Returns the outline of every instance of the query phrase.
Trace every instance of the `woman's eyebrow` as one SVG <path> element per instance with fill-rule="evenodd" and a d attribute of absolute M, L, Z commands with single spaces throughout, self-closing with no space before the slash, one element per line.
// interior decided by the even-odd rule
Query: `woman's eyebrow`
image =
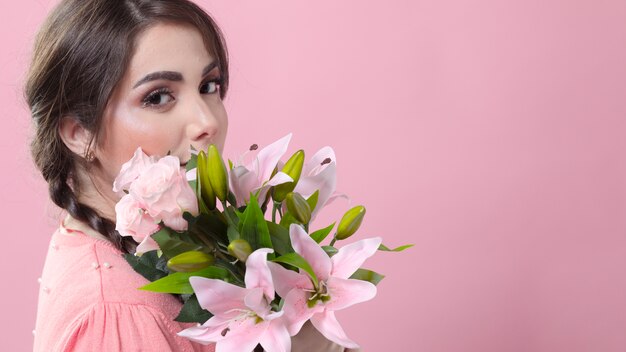
<path fill-rule="evenodd" d="M 154 72 L 148 74 L 142 78 L 133 85 L 133 90 L 142 84 L 152 81 L 157 80 L 182 81 L 183 81 L 183 77 L 181 73 L 172 71 L 160 71 Z M 213 61 L 202 70 L 202 76 L 207 75 L 211 70 L 217 66 L 217 62 Z"/>

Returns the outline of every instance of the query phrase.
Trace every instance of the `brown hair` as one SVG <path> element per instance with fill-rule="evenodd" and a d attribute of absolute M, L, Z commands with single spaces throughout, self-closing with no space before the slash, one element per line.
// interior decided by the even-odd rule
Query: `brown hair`
<path fill-rule="evenodd" d="M 98 143 L 97 137 L 101 127 L 103 112 L 115 88 L 123 76 L 133 54 L 137 35 L 152 25 L 162 22 L 171 22 L 191 25 L 199 30 L 208 51 L 216 58 L 221 75 L 220 97 L 224 100 L 228 87 L 228 55 L 224 38 L 218 26 L 206 12 L 192 2 L 185 0 L 63 0 L 50 14 L 38 32 L 35 41 L 32 59 L 25 86 L 25 98 L 30 108 L 35 128 L 35 134 L 31 144 L 31 156 L 49 186 L 49 193 L 52 201 L 75 218 L 82 221 L 111 240 L 114 245 L 124 253 L 132 253 L 138 244 L 130 237 L 122 237 L 115 229 L 115 223 L 99 214 L 95 209 L 79 202 L 77 197 L 80 187 L 76 171 L 77 166 L 89 170 L 89 163 L 69 149 L 60 138 L 59 129 L 61 118 L 67 116 L 77 119 L 81 125 L 92 133 L 91 145 L 94 140 Z"/>

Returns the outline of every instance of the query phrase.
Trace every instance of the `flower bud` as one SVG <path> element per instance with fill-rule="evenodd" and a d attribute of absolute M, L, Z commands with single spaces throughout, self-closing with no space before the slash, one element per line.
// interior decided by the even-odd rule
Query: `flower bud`
<path fill-rule="evenodd" d="M 301 149 L 292 155 L 286 163 L 281 171 L 285 173 L 291 177 L 294 181 L 280 184 L 273 187 L 273 191 L 272 198 L 278 202 L 282 202 L 285 198 L 288 193 L 294 190 L 299 179 L 300 178 L 304 162 L 305 155 L 303 150 Z"/>
<path fill-rule="evenodd" d="M 203 150 L 198 153 L 197 164 L 197 182 L 200 187 L 200 191 L 201 197 L 208 209 L 212 210 L 216 208 L 215 192 L 214 192 L 209 180 L 209 175 L 207 161 L 207 157 Z"/>
<path fill-rule="evenodd" d="M 180 272 L 191 272 L 199 270 L 207 267 L 213 264 L 215 258 L 211 255 L 200 251 L 188 251 L 180 254 L 168 260 L 167 265 L 170 269 Z"/>
<path fill-rule="evenodd" d="M 207 158 L 209 181 L 217 197 L 221 201 L 225 201 L 228 195 L 228 174 L 223 160 L 217 148 L 214 144 L 210 144 L 208 149 Z"/>
<path fill-rule="evenodd" d="M 234 239 L 228 246 L 228 252 L 233 256 L 244 263 L 252 252 L 252 249 L 250 245 L 246 240 L 242 239 Z"/>
<path fill-rule="evenodd" d="M 311 210 L 309 205 L 307 201 L 299 193 L 295 192 L 289 192 L 286 196 L 286 205 L 289 212 L 294 218 L 302 224 L 308 224 L 311 218 Z"/>
<path fill-rule="evenodd" d="M 349 237 L 357 231 L 360 226 L 366 211 L 364 206 L 359 205 L 352 208 L 345 213 L 342 218 L 338 226 L 338 229 L 335 238 L 340 241 Z"/>
<path fill-rule="evenodd" d="M 322 248 L 326 253 L 329 257 L 331 257 L 337 253 L 338 251 L 335 247 L 331 246 L 322 246 Z"/>

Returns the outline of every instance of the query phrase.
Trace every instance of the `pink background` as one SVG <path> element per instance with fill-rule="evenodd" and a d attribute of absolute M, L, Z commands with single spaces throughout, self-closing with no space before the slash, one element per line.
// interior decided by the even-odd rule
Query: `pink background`
<path fill-rule="evenodd" d="M 626 3 L 620 0 L 430 1 L 317 1 L 306 4 L 283 1 L 228 1 L 197 1 L 213 15 L 225 33 L 230 50 L 232 81 L 226 104 L 231 122 L 224 155 L 237 155 L 253 143 L 264 145 L 290 132 L 294 133 L 288 154 L 301 147 L 311 154 L 324 145 L 334 146 L 338 161 L 338 189 L 369 209 L 358 237 L 382 235 L 389 246 L 415 242 L 415 248 L 400 254 L 380 253 L 365 265 L 389 276 L 380 285 L 377 299 L 348 309 L 339 315 L 348 334 L 362 344 L 365 351 L 626 351 L 626 16 Z M 3 350 L 31 350 L 40 275 L 49 238 L 57 223 L 56 212 L 47 199 L 47 189 L 28 157 L 29 115 L 20 93 L 34 32 L 56 1 L 30 0 L 0 4 L 0 101 L 3 127 L 0 138 L 3 170 L 1 187 L 3 235 L 0 258 L 2 281 L 0 325 Z M 314 227 L 321 227 L 339 218 L 350 205 L 342 199 L 329 207 Z"/>

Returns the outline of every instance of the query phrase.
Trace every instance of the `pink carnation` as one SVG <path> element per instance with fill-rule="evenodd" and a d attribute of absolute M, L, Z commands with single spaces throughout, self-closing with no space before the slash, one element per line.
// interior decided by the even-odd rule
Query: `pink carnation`
<path fill-rule="evenodd" d="M 150 157 L 144 153 L 139 146 L 130 160 L 123 164 L 120 171 L 113 184 L 113 191 L 123 196 L 123 190 L 128 190 L 132 182 L 150 165 L 156 162 L 157 158 L 153 156 Z"/>
<path fill-rule="evenodd" d="M 136 252 L 140 253 L 159 248 L 158 244 L 149 236 L 159 230 L 159 221 L 153 218 L 142 209 L 137 201 L 129 194 L 123 197 L 115 206 L 116 216 L 116 230 L 123 236 L 130 236 L 136 241 L 141 243 L 137 248 Z"/>
<path fill-rule="evenodd" d="M 116 215 L 116 229 L 122 236 L 131 236 L 136 241 L 140 243 L 135 252 L 140 253 L 159 248 L 157 243 L 150 236 L 160 229 L 159 225 L 162 220 L 164 225 L 176 231 L 183 231 L 187 229 L 187 221 L 182 217 L 185 211 L 197 216 L 199 212 L 195 193 L 188 183 L 187 178 L 178 158 L 174 156 L 166 156 L 160 159 L 154 156 L 147 156 L 139 146 L 131 159 L 123 165 L 119 174 L 116 178 L 112 189 L 122 197 L 115 207 Z"/>
<path fill-rule="evenodd" d="M 187 223 L 182 216 L 183 212 L 186 211 L 194 215 L 198 215 L 199 211 L 195 193 L 188 183 L 184 172 L 180 166 L 180 162 L 177 157 L 171 156 L 166 156 L 151 164 L 144 169 L 136 180 L 131 183 L 129 192 L 141 205 L 151 217 L 162 220 L 166 226 L 178 231 L 183 231 L 187 229 Z"/>

